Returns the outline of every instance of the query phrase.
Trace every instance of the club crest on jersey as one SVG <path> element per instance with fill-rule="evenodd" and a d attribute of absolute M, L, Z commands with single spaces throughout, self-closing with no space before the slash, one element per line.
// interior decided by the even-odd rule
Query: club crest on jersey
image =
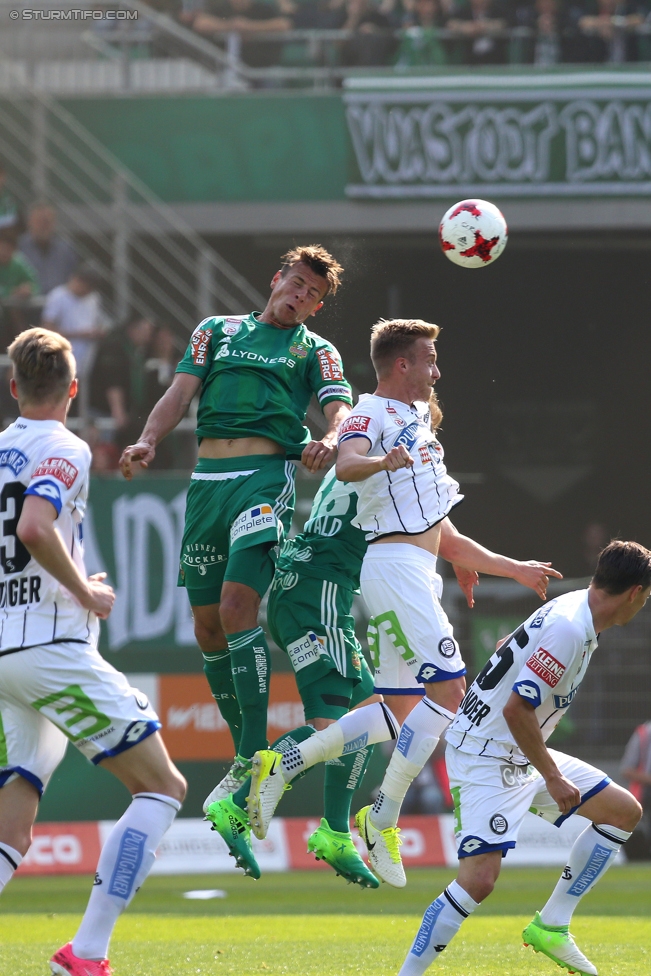
<path fill-rule="evenodd" d="M 0 452 L 0 467 L 8 467 L 16 477 L 21 472 L 28 463 L 28 459 L 24 453 L 15 448 L 10 448 Z"/>
<path fill-rule="evenodd" d="M 419 454 L 423 465 L 430 464 L 432 463 L 432 457 L 431 457 L 429 445 L 425 445 L 420 447 L 419 448 Z"/>
<path fill-rule="evenodd" d="M 32 477 L 34 478 L 43 476 L 48 477 L 53 477 L 62 482 L 67 489 L 71 488 L 78 474 L 78 468 L 68 460 L 63 458 L 52 457 L 47 459 L 41 463 L 35 471 Z"/>
<path fill-rule="evenodd" d="M 277 521 L 272 508 L 269 504 L 263 504 L 244 512 L 235 520 L 231 528 L 230 535 L 231 545 L 238 539 L 246 535 L 258 532 L 273 527 L 277 525 Z"/>
<path fill-rule="evenodd" d="M 508 821 L 502 814 L 495 814 L 490 821 L 490 828 L 496 835 L 503 835 L 508 830 Z"/>
<path fill-rule="evenodd" d="M 305 343 L 301 342 L 295 342 L 289 349 L 289 353 L 301 359 L 305 358 L 309 351 L 309 347 Z"/>
<path fill-rule="evenodd" d="M 557 685 L 566 671 L 566 667 L 543 648 L 539 647 L 526 662 L 528 668 L 536 674 L 548 685 L 553 688 Z"/>

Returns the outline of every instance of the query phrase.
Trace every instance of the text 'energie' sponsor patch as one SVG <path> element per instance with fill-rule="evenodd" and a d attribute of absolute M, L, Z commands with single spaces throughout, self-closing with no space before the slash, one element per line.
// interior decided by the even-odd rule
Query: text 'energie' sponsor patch
<path fill-rule="evenodd" d="M 194 365 L 201 366 L 205 365 L 207 360 L 207 354 L 212 334 L 212 329 L 204 328 L 206 329 L 196 329 L 191 338 L 192 359 Z"/>
<path fill-rule="evenodd" d="M 552 688 L 556 686 L 565 673 L 566 667 L 543 648 L 538 648 L 526 662 L 528 668 L 536 674 L 547 684 Z"/>
<path fill-rule="evenodd" d="M 78 470 L 75 465 L 66 459 L 53 457 L 49 458 L 42 462 L 34 472 L 33 478 L 45 476 L 55 478 L 64 484 L 66 488 L 71 489 L 78 474 Z"/>
<path fill-rule="evenodd" d="M 319 364 L 322 379 L 328 381 L 338 381 L 343 379 L 343 374 L 341 362 L 336 352 L 332 350 L 322 348 L 317 350 L 317 357 Z"/>

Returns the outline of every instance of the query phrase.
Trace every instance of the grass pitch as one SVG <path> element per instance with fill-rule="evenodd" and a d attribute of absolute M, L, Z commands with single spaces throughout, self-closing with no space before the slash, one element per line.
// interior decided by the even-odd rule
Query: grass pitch
<path fill-rule="evenodd" d="M 412 870 L 407 888 L 399 892 L 384 885 L 379 891 L 363 891 L 323 872 L 298 872 L 286 875 L 268 875 L 259 882 L 233 875 L 150 878 L 117 928 L 110 953 L 116 976 L 246 976 L 253 973 L 274 976 L 347 976 L 355 973 L 384 976 L 397 973 L 420 922 L 423 910 L 454 874 L 445 870 Z M 444 976 L 558 976 L 564 973 L 549 960 L 521 947 L 521 932 L 536 908 L 542 906 L 559 873 L 544 869 L 506 869 L 493 896 L 467 923 L 433 970 Z M 581 947 L 604 976 L 651 976 L 651 866 L 614 867 L 582 904 L 571 928 Z M 13 881 L 0 901 L 0 972 L 18 976 L 47 976 L 49 955 L 74 934 L 92 879 L 84 878 L 24 878 Z M 205 902 L 183 900 L 183 891 L 205 888 L 225 889 L 228 897 Z"/>

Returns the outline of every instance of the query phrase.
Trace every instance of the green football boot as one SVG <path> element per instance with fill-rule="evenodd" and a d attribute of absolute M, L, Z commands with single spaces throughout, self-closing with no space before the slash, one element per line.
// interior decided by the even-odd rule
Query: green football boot
<path fill-rule="evenodd" d="M 237 865 L 243 869 L 245 874 L 257 880 L 261 875 L 260 869 L 252 850 L 250 837 L 251 829 L 248 815 L 235 804 L 231 795 L 208 806 L 205 819 L 211 823 L 211 829 L 216 830 L 227 844 L 230 855 L 234 857 Z"/>
<path fill-rule="evenodd" d="M 540 952 L 544 954 L 560 966 L 567 969 L 570 973 L 579 976 L 599 976 L 596 968 L 583 954 L 576 945 L 569 931 L 569 926 L 554 927 L 544 925 L 537 911 L 535 917 L 524 930 L 522 935 L 525 946 L 532 946 L 535 952 Z"/>
<path fill-rule="evenodd" d="M 314 853 L 317 860 L 323 860 L 334 869 L 337 875 L 341 875 L 350 883 L 355 883 L 368 888 L 379 888 L 380 882 L 368 868 L 360 856 L 356 849 L 350 832 L 339 832 L 332 829 L 325 818 L 322 818 L 319 826 L 308 839 L 308 852 Z"/>

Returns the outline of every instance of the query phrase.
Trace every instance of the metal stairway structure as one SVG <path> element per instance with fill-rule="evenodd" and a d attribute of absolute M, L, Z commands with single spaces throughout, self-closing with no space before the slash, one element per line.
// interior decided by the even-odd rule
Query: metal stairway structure
<path fill-rule="evenodd" d="M 116 321 L 124 318 L 130 309 L 167 320 L 182 338 L 208 314 L 240 313 L 264 307 L 265 300 L 256 289 L 98 141 L 59 102 L 32 86 L 29 91 L 0 98 L 0 153 L 6 161 L 11 175 L 10 189 L 25 210 L 34 199 L 45 198 L 58 208 L 61 233 L 71 240 L 83 259 L 91 261 L 105 279 L 108 310 Z"/>

